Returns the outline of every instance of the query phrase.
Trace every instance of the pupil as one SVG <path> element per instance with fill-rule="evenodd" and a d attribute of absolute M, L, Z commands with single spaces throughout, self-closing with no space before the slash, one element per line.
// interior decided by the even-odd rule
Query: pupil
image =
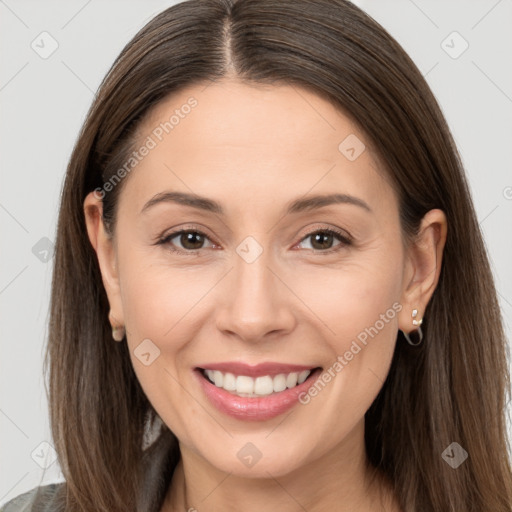
<path fill-rule="evenodd" d="M 320 247 L 318 248 L 322 248 L 324 249 L 329 248 L 328 246 L 333 236 L 332 234 L 326 233 L 318 233 L 314 235 L 313 239 L 314 239 L 313 243 L 313 247 L 315 248 L 315 244 L 319 239 L 326 238 L 327 240 L 327 247 L 325 243 L 323 245 L 320 241 Z"/>
<path fill-rule="evenodd" d="M 196 249 L 201 248 L 202 242 L 203 244 L 202 235 L 199 234 L 194 232 L 189 232 L 191 233 L 186 233 L 182 234 L 181 241 L 182 245 L 187 248 L 192 249 Z M 199 240 L 194 243 L 194 238 L 198 238 Z M 186 245 L 190 243 L 192 247 Z"/>

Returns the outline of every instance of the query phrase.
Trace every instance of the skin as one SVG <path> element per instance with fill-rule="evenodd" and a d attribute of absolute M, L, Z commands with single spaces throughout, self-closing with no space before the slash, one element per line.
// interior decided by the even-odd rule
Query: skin
<path fill-rule="evenodd" d="M 444 213 L 433 209 L 423 219 L 418 240 L 407 248 L 402 241 L 396 196 L 362 131 L 330 103 L 303 89 L 289 86 L 250 86 L 228 78 L 210 85 L 192 86 L 158 104 L 139 128 L 140 143 L 192 95 L 199 104 L 140 162 L 127 178 L 121 193 L 115 235 L 110 240 L 101 221 L 102 204 L 96 194 L 89 194 L 84 203 L 89 238 L 97 254 L 114 324 L 125 325 L 132 362 L 139 381 L 158 414 L 179 439 L 182 454 L 162 510 L 237 511 L 363 511 L 400 510 L 387 481 L 379 477 L 370 487 L 364 444 L 364 415 L 382 386 L 390 367 L 398 330 L 414 331 L 411 314 L 415 307 L 421 319 L 438 281 L 447 229 Z M 272 420 L 250 422 L 232 418 L 218 411 L 205 397 L 191 371 L 202 363 L 239 360 L 251 364 L 270 361 L 329 367 L 350 348 L 357 335 L 376 322 L 396 302 L 403 307 L 307 405 L 299 405 Z M 141 213 L 144 204 L 157 194 L 168 190 L 191 192 L 219 201 L 227 213 L 223 216 L 172 203 L 161 203 Z M 347 193 L 366 201 L 372 212 L 348 203 L 284 216 L 285 207 L 293 200 L 310 194 Z M 203 244 L 178 236 L 164 246 L 153 243 L 173 229 L 198 229 L 206 234 Z M 160 349 L 160 355 L 149 367 L 142 364 L 133 351 L 147 337 Z M 249 235 L 264 249 L 260 257 L 250 264 L 238 255 L 236 248 Z M 355 134 L 367 148 L 352 162 L 337 147 L 350 134 Z M 353 236 L 353 244 L 340 246 L 337 237 L 316 243 L 311 231 L 336 228 Z M 250 441 L 263 455 L 255 465 L 246 468 L 236 453 Z M 195 255 L 170 253 L 171 243 L 183 251 L 197 246 Z"/>

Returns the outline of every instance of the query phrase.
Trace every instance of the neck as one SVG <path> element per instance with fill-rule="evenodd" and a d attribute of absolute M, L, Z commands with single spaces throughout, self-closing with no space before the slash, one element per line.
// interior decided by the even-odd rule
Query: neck
<path fill-rule="evenodd" d="M 220 471 L 203 458 L 180 444 L 181 457 L 175 471 L 161 512 L 204 511 L 222 510 L 226 512 L 259 512 L 263 510 L 279 510 L 283 512 L 295 512 L 299 509 L 315 512 L 333 511 L 346 512 L 356 510 L 363 512 L 401 512 L 388 480 L 374 468 L 368 465 L 364 445 L 364 423 L 352 431 L 340 444 L 318 458 L 308 457 L 310 461 L 284 475 L 273 476 L 269 470 L 265 472 L 269 477 L 250 478 Z"/>

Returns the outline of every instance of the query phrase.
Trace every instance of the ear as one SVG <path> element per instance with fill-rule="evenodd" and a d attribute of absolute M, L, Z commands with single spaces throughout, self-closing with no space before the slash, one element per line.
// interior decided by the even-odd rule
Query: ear
<path fill-rule="evenodd" d="M 103 284 L 106 291 L 110 307 L 110 321 L 113 326 L 123 326 L 125 324 L 121 300 L 119 280 L 115 239 L 109 234 L 105 227 L 103 219 L 103 205 L 102 201 L 95 192 L 91 192 L 86 197 L 83 204 L 86 223 L 89 239 L 97 255 L 99 265 L 102 277 Z"/>
<path fill-rule="evenodd" d="M 406 260 L 404 271 L 404 285 L 401 299 L 402 309 L 398 316 L 399 329 L 408 334 L 417 328 L 412 322 L 412 312 L 414 308 L 418 311 L 416 320 L 422 320 L 429 301 L 434 292 L 440 276 L 443 254 L 447 233 L 447 224 L 446 217 L 443 211 L 439 209 L 432 209 L 423 217 L 418 234 L 407 250 Z"/>

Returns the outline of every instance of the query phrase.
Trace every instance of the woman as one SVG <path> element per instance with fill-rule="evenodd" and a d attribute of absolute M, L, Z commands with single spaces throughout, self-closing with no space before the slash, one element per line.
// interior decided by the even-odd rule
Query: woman
<path fill-rule="evenodd" d="M 458 153 L 438 105 L 417 67 L 386 31 L 357 7 L 343 0 L 192 0 L 169 8 L 146 25 L 124 49 L 103 82 L 78 139 L 68 167 L 60 211 L 52 288 L 50 332 L 47 356 L 52 432 L 66 482 L 40 487 L 11 501 L 2 510 L 104 511 L 245 510 L 512 511 L 511 469 L 507 453 L 505 405 L 509 387 L 505 337 L 489 263 Z"/>

